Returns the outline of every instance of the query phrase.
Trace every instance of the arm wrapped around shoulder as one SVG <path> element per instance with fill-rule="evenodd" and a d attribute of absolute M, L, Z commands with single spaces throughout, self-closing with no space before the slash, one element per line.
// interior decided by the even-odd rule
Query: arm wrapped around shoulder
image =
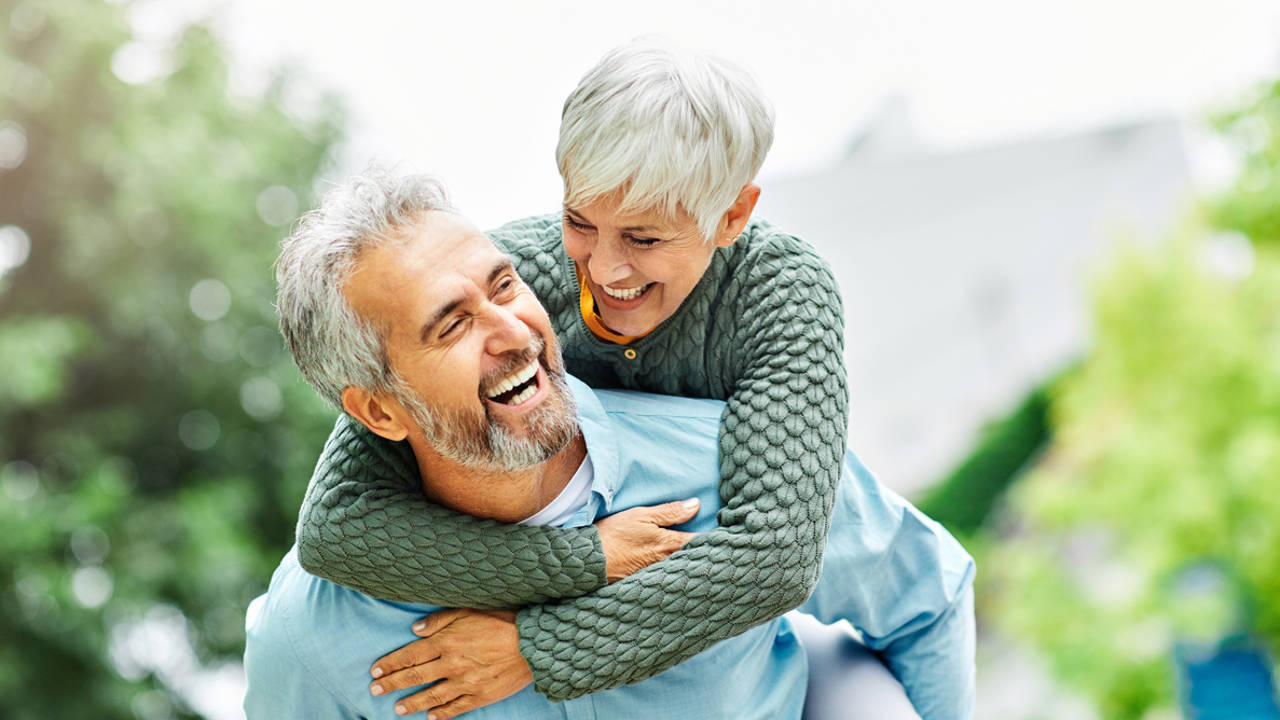
<path fill-rule="evenodd" d="M 373 596 L 395 601 L 457 607 L 509 608 L 587 593 L 605 584 L 605 559 L 595 527 L 572 529 L 521 526 L 480 519 L 436 505 L 422 495 L 417 467 L 408 444 L 391 442 L 373 434 L 345 414 L 338 419 L 315 470 L 300 512 L 297 534 L 298 560 L 308 572 Z"/>

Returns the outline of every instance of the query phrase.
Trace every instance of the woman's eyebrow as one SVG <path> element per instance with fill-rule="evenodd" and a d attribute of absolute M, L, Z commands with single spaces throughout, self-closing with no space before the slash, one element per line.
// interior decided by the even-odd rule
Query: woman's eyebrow
<path fill-rule="evenodd" d="M 639 225 L 620 228 L 621 231 L 632 233 L 636 232 L 649 233 L 661 232 L 662 228 L 652 225 Z M 576 223 L 595 227 L 592 223 L 588 222 L 576 211 L 571 208 L 566 206 L 564 212 L 573 218 Z"/>

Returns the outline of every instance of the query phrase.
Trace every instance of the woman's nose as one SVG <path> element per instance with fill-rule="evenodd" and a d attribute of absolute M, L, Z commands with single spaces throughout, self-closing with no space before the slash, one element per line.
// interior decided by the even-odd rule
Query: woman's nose
<path fill-rule="evenodd" d="M 624 252 L 622 252 L 615 241 L 602 240 L 597 243 L 587 264 L 591 279 L 598 284 L 605 285 L 625 279 L 632 274 L 633 270 Z"/>

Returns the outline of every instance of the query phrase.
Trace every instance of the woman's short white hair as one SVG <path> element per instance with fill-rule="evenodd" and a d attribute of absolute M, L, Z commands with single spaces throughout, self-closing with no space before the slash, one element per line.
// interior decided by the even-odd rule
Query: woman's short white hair
<path fill-rule="evenodd" d="M 644 38 L 610 50 L 581 80 L 564 103 L 556 161 L 565 184 L 565 204 L 580 208 L 617 192 L 622 192 L 621 212 L 657 211 L 674 218 L 682 212 L 694 218 L 704 236 L 710 241 L 720 219 L 759 170 L 773 141 L 773 108 L 748 72 L 725 60 L 674 47 L 660 40 Z"/>
<path fill-rule="evenodd" d="M 319 208 L 303 216 L 294 232 L 282 242 L 282 250 L 276 264 L 277 306 L 282 333 L 300 371 L 321 396 L 342 411 L 342 391 L 349 385 L 372 391 L 395 393 L 404 385 L 391 366 L 386 350 L 386 328 L 358 315 L 347 300 L 343 289 L 361 253 L 385 242 L 402 242 L 422 214 L 429 211 L 454 212 L 442 183 L 427 175 L 398 176 L 383 168 L 372 167 L 326 194 Z"/>

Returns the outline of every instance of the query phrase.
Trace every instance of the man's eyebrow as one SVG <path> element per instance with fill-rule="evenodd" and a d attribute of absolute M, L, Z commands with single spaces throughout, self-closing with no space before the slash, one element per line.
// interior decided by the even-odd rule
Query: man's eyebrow
<path fill-rule="evenodd" d="M 494 265 L 488 276 L 487 284 L 491 285 L 502 275 L 507 272 L 514 271 L 514 266 L 510 257 L 503 255 Z"/>
<path fill-rule="evenodd" d="M 465 301 L 465 297 L 456 297 L 440 307 L 422 327 L 420 331 L 420 341 L 424 344 L 430 341 L 430 337 L 436 327 L 449 315 L 453 312 Z M 496 261 L 493 267 L 488 274 L 486 284 L 491 285 L 502 275 L 510 271 L 514 271 L 514 266 L 511 258 L 504 255 Z"/>
<path fill-rule="evenodd" d="M 431 335 L 435 328 L 450 314 L 455 310 L 464 302 L 465 298 L 461 297 L 457 297 L 443 305 L 432 315 L 431 319 L 424 323 L 420 332 L 420 341 L 424 344 L 429 343 Z"/>

